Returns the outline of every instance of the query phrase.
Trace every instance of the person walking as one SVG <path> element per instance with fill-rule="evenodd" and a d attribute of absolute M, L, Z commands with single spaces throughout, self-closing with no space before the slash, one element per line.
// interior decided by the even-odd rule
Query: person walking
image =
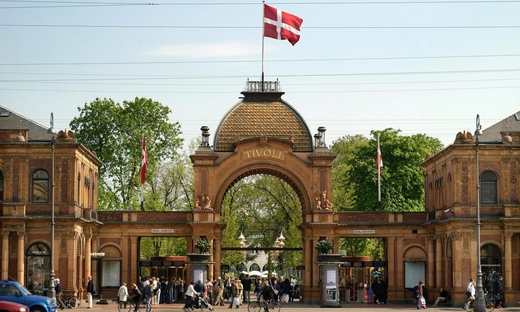
<path fill-rule="evenodd" d="M 493 289 L 494 294 L 495 298 L 495 308 L 499 309 L 505 307 L 504 304 L 504 298 L 503 281 L 503 277 L 499 276 L 497 280 L 494 282 Z"/>
<path fill-rule="evenodd" d="M 467 290 L 466 293 L 467 297 L 463 308 L 466 309 L 468 308 L 471 301 L 475 299 L 475 288 L 476 284 L 474 280 L 475 279 L 470 279 L 470 281 L 467 286 Z"/>
<path fill-rule="evenodd" d="M 417 309 L 421 309 L 422 308 L 426 309 L 426 305 L 424 295 L 424 281 L 420 281 L 417 288 Z"/>
<path fill-rule="evenodd" d="M 56 298 L 58 305 L 59 308 L 63 310 L 64 308 L 65 310 L 66 306 L 63 301 L 62 298 L 62 291 L 61 287 L 60 280 L 61 279 L 57 278 L 55 280 L 55 290 Z"/>
<path fill-rule="evenodd" d="M 118 301 L 119 303 L 123 302 L 124 304 L 124 306 L 125 310 L 127 305 L 128 289 L 125 282 L 123 282 L 118 291 Z"/>
<path fill-rule="evenodd" d="M 229 309 L 232 309 L 233 305 L 236 305 L 236 309 L 240 308 L 239 307 L 238 292 L 237 281 L 235 280 L 233 280 L 231 284 L 231 291 L 230 289 L 231 296 L 231 303 L 230 301 Z"/>
<path fill-rule="evenodd" d="M 92 309 L 93 295 L 95 293 L 94 284 L 92 278 L 92 276 L 88 276 L 87 289 L 88 309 Z"/>
<path fill-rule="evenodd" d="M 194 283 L 195 282 L 191 281 L 185 294 L 185 304 L 183 308 L 183 311 L 185 312 L 189 312 L 190 309 L 192 309 L 194 302 L 194 296 L 198 294 L 197 293 L 194 288 Z"/>

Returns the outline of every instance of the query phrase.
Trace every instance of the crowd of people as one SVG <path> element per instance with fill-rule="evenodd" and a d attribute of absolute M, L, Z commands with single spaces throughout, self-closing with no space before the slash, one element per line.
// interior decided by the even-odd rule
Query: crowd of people
<path fill-rule="evenodd" d="M 137 283 L 132 284 L 130 290 L 124 282 L 120 287 L 118 293 L 118 302 L 127 302 L 129 299 L 136 302 L 144 301 L 146 305 L 146 312 L 150 312 L 153 305 L 160 304 L 167 304 L 179 302 L 184 303 L 183 311 L 187 311 L 194 308 L 198 308 L 199 298 L 213 306 L 225 306 L 227 301 L 230 308 L 238 308 L 244 304 L 251 302 L 251 292 L 253 292 L 256 300 L 260 297 L 271 300 L 280 301 L 284 303 L 294 300 L 294 290 L 296 285 L 296 281 L 292 276 L 285 278 L 277 279 L 276 277 L 260 279 L 256 278 L 251 279 L 248 275 L 241 275 L 238 279 L 228 275 L 223 281 L 220 276 L 213 280 L 203 281 L 199 279 L 188 283 L 179 278 L 173 278 L 169 281 L 163 277 L 158 278 L 154 277 L 144 277 Z"/>

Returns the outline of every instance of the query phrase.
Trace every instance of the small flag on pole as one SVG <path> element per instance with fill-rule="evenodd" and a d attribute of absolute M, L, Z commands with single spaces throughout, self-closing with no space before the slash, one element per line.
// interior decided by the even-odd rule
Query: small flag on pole
<path fill-rule="evenodd" d="M 277 9 L 266 4 L 264 4 L 264 37 L 273 38 L 279 40 L 288 40 L 293 46 L 299 41 L 300 37 L 300 27 L 304 20 L 299 17 L 294 15 Z"/>
<path fill-rule="evenodd" d="M 145 136 L 143 136 L 142 143 L 142 153 L 141 172 L 141 184 L 144 184 L 146 180 L 146 175 L 148 162 L 148 158 L 147 154 L 146 145 Z"/>
<path fill-rule="evenodd" d="M 378 175 L 380 175 L 382 173 L 383 165 L 383 161 L 381 152 L 379 144 L 379 140 L 378 139 L 377 155 L 376 159 L 378 171 Z"/>

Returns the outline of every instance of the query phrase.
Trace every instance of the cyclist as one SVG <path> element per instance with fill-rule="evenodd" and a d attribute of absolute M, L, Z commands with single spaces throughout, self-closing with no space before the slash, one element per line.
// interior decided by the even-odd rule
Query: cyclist
<path fill-rule="evenodd" d="M 264 311 L 269 311 L 269 309 L 268 302 L 274 299 L 274 292 L 271 285 L 270 285 L 268 280 L 266 280 L 263 285 L 262 290 L 260 293 L 260 294 L 264 301 Z"/>

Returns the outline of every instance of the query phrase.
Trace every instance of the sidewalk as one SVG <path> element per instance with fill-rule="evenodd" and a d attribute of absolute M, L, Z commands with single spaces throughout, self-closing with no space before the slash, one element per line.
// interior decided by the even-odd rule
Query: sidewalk
<path fill-rule="evenodd" d="M 333 311 L 374 311 L 383 312 L 404 310 L 413 311 L 417 311 L 416 305 L 412 304 L 387 304 L 383 305 L 360 303 L 342 303 L 340 308 L 322 308 L 317 304 L 307 304 L 296 302 L 291 302 L 288 304 L 283 304 L 280 311 L 291 311 L 293 312 L 312 309 L 312 311 L 323 309 L 333 309 Z M 94 304 L 92 309 L 87 309 L 87 304 L 83 301 L 80 307 L 75 309 L 78 312 L 95 312 L 92 310 L 98 310 L 117 311 L 117 305 L 111 301 L 109 304 Z M 184 304 L 162 304 L 152 306 L 153 312 L 181 312 Z M 432 307 L 431 305 L 426 309 L 429 311 L 459 311 L 457 312 L 465 311 L 460 307 Z M 497 310 L 496 308 L 495 312 L 503 311 L 512 312 L 520 312 L 520 307 L 510 307 Z M 228 303 L 224 306 L 216 306 L 214 310 L 217 311 L 221 311 L 228 310 Z M 243 305 L 238 309 L 233 308 L 233 310 L 240 311 L 247 311 L 247 305 Z M 145 312 L 143 308 L 140 312 Z M 201 311 L 196 309 L 194 312 Z M 204 311 L 209 311 L 208 309 L 204 309 Z"/>

